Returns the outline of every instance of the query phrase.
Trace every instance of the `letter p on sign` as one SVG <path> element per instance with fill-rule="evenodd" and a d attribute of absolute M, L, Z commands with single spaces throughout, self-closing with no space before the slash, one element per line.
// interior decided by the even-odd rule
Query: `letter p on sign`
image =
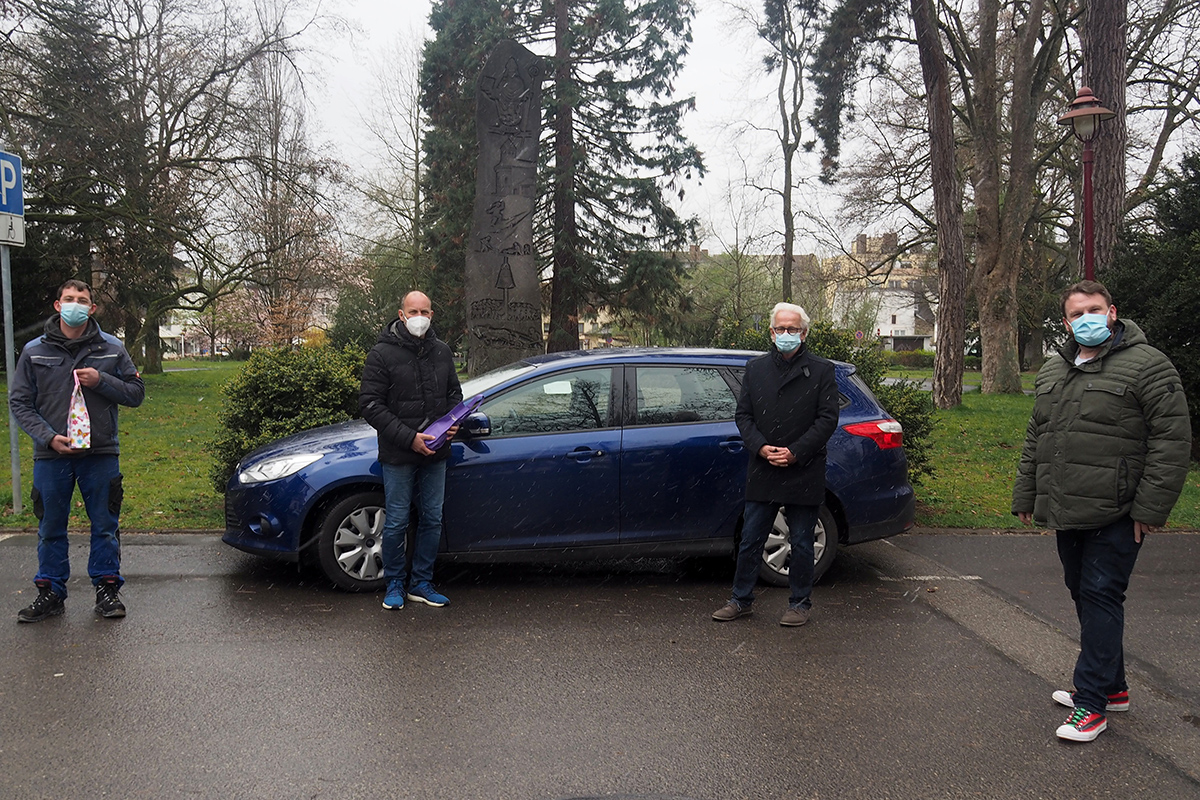
<path fill-rule="evenodd" d="M 24 211 L 21 160 L 18 156 L 4 152 L 0 152 L 0 213 L 23 217 Z"/>
<path fill-rule="evenodd" d="M 15 189 L 19 186 L 18 179 L 19 175 L 13 162 L 6 160 L 0 161 L 0 206 L 7 208 L 9 204 L 8 194 L 10 189 Z"/>

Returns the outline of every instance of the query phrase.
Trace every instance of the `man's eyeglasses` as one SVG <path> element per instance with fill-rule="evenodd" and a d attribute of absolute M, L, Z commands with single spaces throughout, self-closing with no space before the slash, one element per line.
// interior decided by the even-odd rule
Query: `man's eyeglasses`
<path fill-rule="evenodd" d="M 777 334 L 799 334 L 803 333 L 803 329 L 795 327 L 775 327 L 770 330 Z"/>

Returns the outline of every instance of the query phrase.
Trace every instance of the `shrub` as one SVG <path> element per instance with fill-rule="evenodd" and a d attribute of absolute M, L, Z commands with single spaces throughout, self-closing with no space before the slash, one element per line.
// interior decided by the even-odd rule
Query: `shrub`
<path fill-rule="evenodd" d="M 904 450 L 908 461 L 910 480 L 919 484 L 922 477 L 934 475 L 934 469 L 931 457 L 931 436 L 935 423 L 935 410 L 931 393 L 921 389 L 918 382 L 901 380 L 878 386 L 873 390 L 878 400 L 903 427 Z"/>
<path fill-rule="evenodd" d="M 917 382 L 898 381 L 886 385 L 883 380 L 888 361 L 883 351 L 875 339 L 857 339 L 854 333 L 848 330 L 834 328 L 830 323 L 822 321 L 813 324 L 806 342 L 814 353 L 823 357 L 853 363 L 856 367 L 856 372 L 884 407 L 904 427 L 904 446 L 909 465 L 910 478 L 917 483 L 922 476 L 933 475 L 933 467 L 929 454 L 929 439 L 935 423 L 933 402 L 930 393 L 923 391 Z"/>
<path fill-rule="evenodd" d="M 835 328 L 832 324 L 826 321 L 820 321 L 812 324 L 806 343 L 813 353 L 822 357 L 854 364 L 858 375 L 873 391 L 881 384 L 888 364 L 876 338 L 857 339 L 854 333 L 848 330 Z"/>
<path fill-rule="evenodd" d="M 933 369 L 935 362 L 935 353 L 927 350 L 913 350 L 909 351 L 887 351 L 885 356 L 890 363 L 899 366 L 920 369 Z"/>
<path fill-rule="evenodd" d="M 968 370 L 977 371 L 981 371 L 981 356 L 973 356 L 969 355 L 964 357 L 964 369 Z"/>
<path fill-rule="evenodd" d="M 218 416 L 218 431 L 204 449 L 215 457 L 215 463 L 210 474 L 215 489 L 222 494 L 239 460 L 253 449 L 289 434 L 358 417 L 359 383 L 366 355 L 360 350 L 349 348 L 340 350 L 325 346 L 255 351 L 239 371 L 223 388 L 224 402 Z"/>
<path fill-rule="evenodd" d="M 735 324 L 727 324 L 722 326 L 714 340 L 713 346 L 726 349 L 764 351 L 768 350 L 770 346 L 769 336 L 766 330 L 758 330 L 742 327 Z"/>

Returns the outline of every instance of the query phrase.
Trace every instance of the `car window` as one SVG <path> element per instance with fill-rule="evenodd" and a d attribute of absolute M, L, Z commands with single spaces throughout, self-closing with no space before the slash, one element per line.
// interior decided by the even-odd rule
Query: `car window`
<path fill-rule="evenodd" d="M 490 418 L 492 436 L 518 434 L 561 432 L 609 427 L 611 390 L 611 368 L 604 368 L 560 373 L 523 384 L 484 403 L 480 410 Z"/>
<path fill-rule="evenodd" d="M 718 370 L 710 368 L 673 366 L 669 367 L 638 367 L 636 377 L 637 392 L 635 425 L 656 425 L 687 422 L 732 420 L 736 407 L 736 397 Z"/>

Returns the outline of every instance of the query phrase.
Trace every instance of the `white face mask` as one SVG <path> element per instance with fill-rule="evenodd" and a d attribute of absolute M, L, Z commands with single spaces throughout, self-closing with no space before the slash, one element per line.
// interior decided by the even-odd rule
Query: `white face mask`
<path fill-rule="evenodd" d="M 423 337 L 430 327 L 431 321 L 428 317 L 420 316 L 415 316 L 405 319 L 405 325 L 408 331 L 414 336 L 418 338 Z"/>

